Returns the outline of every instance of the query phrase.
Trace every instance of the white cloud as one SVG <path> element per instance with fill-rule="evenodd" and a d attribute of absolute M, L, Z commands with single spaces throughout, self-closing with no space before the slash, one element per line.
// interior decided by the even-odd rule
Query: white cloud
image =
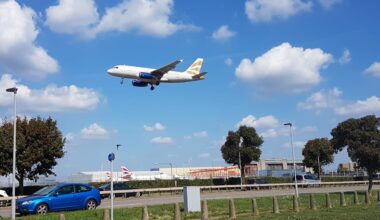
<path fill-rule="evenodd" d="M 49 85 L 45 88 L 41 89 L 32 89 L 24 85 L 19 83 L 8 74 L 3 74 L 0 79 L 0 88 L 7 88 L 16 87 L 18 88 L 17 97 L 17 107 L 22 110 L 50 112 L 62 112 L 84 110 L 91 110 L 95 108 L 100 101 L 100 95 L 95 90 L 87 88 L 81 88 L 74 85 L 59 87 L 55 85 Z M 13 97 L 3 89 L 4 90 L 0 90 L 0 106 L 13 106 Z"/>
<path fill-rule="evenodd" d="M 208 137 L 208 133 L 205 131 L 200 131 L 202 132 L 197 132 L 193 134 L 194 137 L 199 138 L 203 138 Z"/>
<path fill-rule="evenodd" d="M 323 90 L 313 94 L 304 102 L 300 102 L 297 106 L 302 109 L 312 110 L 316 110 L 318 114 L 322 109 L 332 109 L 337 115 L 352 116 L 377 113 L 380 112 L 380 98 L 376 96 L 369 97 L 364 100 L 358 100 L 353 102 L 351 101 L 345 101 L 341 98 L 342 92 L 336 88 L 332 90 L 326 91 Z"/>
<path fill-rule="evenodd" d="M 323 8 L 327 9 L 331 9 L 334 5 L 342 2 L 342 0 L 319 0 L 319 2 L 322 6 Z"/>
<path fill-rule="evenodd" d="M 57 61 L 48 55 L 48 54 L 43 48 L 36 45 L 35 42 L 39 32 L 35 25 L 36 13 L 31 8 L 24 6 L 20 6 L 15 0 L 9 0 L 7 1 L 0 1 L 0 25 L 1 29 L 0 34 L 0 40 L 1 44 L 0 49 L 0 65 L 3 71 L 9 72 L 35 79 L 36 78 L 42 78 L 49 74 L 55 73 L 59 71 L 59 67 Z"/>
<path fill-rule="evenodd" d="M 340 115 L 356 115 L 371 114 L 380 112 L 380 98 L 376 96 L 372 96 L 364 100 L 359 100 L 353 103 L 349 103 L 345 105 L 337 106 L 335 108 L 335 112 Z"/>
<path fill-rule="evenodd" d="M 313 49 L 306 49 L 299 47 L 293 47 L 288 43 L 284 43 L 271 49 L 259 57 L 255 58 L 252 62 L 246 58 L 241 61 L 235 72 L 236 76 L 241 79 L 252 83 L 258 89 L 267 93 L 273 93 L 277 92 L 284 93 L 295 93 L 307 90 L 316 85 L 321 81 L 320 70 L 328 66 L 333 60 L 332 55 L 324 52 L 319 48 Z"/>
<path fill-rule="evenodd" d="M 229 39 L 236 35 L 236 32 L 231 31 L 227 25 L 222 25 L 212 34 L 212 38 L 217 41 L 222 42 L 228 41 Z"/>
<path fill-rule="evenodd" d="M 164 137 L 158 136 L 160 137 L 156 137 L 151 140 L 151 143 L 156 144 L 169 144 L 173 143 L 173 142 L 172 138 L 168 137 Z"/>
<path fill-rule="evenodd" d="M 374 62 L 371 66 L 367 68 L 364 72 L 365 73 L 371 74 L 376 77 L 380 77 L 380 62 Z"/>
<path fill-rule="evenodd" d="M 81 1 L 69 0 L 59 0 L 58 5 L 49 7 L 46 11 L 46 15 L 47 19 L 45 23 L 49 28 L 55 32 L 78 35 L 84 38 L 94 38 L 97 34 L 111 31 L 128 32 L 135 31 L 140 34 L 161 37 L 165 37 L 182 30 L 187 31 L 193 31 L 201 29 L 191 24 L 174 23 L 169 19 L 172 13 L 174 4 L 173 0 L 124 0 L 116 6 L 105 9 L 105 13 L 102 17 L 98 14 L 98 10 L 94 0 L 85 0 Z"/>
<path fill-rule="evenodd" d="M 227 66 L 231 66 L 233 64 L 233 60 L 231 58 L 227 58 L 225 61 L 225 63 Z"/>
<path fill-rule="evenodd" d="M 266 22 L 270 21 L 274 19 L 285 19 L 298 13 L 306 11 L 310 11 L 312 6 L 312 2 L 308 0 L 247 0 L 245 4 L 245 11 L 249 19 L 253 22 L 262 22 L 260 21 Z"/>
<path fill-rule="evenodd" d="M 90 125 L 86 128 L 83 128 L 81 131 L 81 137 L 85 139 L 108 139 L 109 137 L 109 132 L 105 129 L 96 123 L 94 123 Z"/>
<path fill-rule="evenodd" d="M 342 56 L 339 59 L 339 63 L 342 64 L 346 64 L 350 62 L 351 60 L 351 55 L 349 50 L 348 49 L 344 49 Z"/>
<path fill-rule="evenodd" d="M 304 148 L 304 147 L 306 143 L 305 141 L 295 141 L 293 144 L 295 148 Z M 290 143 L 287 143 L 282 146 L 285 148 L 289 148 L 291 147 Z"/>
<path fill-rule="evenodd" d="M 248 115 L 235 125 L 235 127 L 239 127 L 244 125 L 248 127 L 263 128 L 273 128 L 277 127 L 279 122 L 278 119 L 271 115 L 266 116 L 259 118 L 257 118 L 252 115 Z"/>
<path fill-rule="evenodd" d="M 274 129 L 269 129 L 264 132 L 260 133 L 260 137 L 261 136 L 264 138 L 273 138 L 278 136 L 278 132 Z"/>
<path fill-rule="evenodd" d="M 94 0 L 59 0 L 58 5 L 52 6 L 46 9 L 46 19 L 45 24 L 52 30 L 59 33 L 73 34 L 77 34 L 87 38 L 94 37 L 95 33 L 92 28 L 99 22 L 99 16 Z"/>
<path fill-rule="evenodd" d="M 200 153 L 198 157 L 201 158 L 209 158 L 211 156 L 210 153 L 201 153 L 201 155 Z"/>
<path fill-rule="evenodd" d="M 144 125 L 143 127 L 145 131 L 161 131 L 165 130 L 165 126 L 164 126 L 160 123 L 156 122 L 158 123 L 156 123 L 152 126 Z"/>
<path fill-rule="evenodd" d="M 310 96 L 309 96 L 305 102 L 300 102 L 298 103 L 298 107 L 302 109 L 313 110 L 320 110 L 328 108 L 335 108 L 335 106 L 337 106 L 341 104 L 341 100 L 340 98 L 342 94 L 342 93 L 339 89 L 335 88 L 331 89 L 333 90 L 326 91 L 322 90 L 318 92 L 314 93 Z"/>

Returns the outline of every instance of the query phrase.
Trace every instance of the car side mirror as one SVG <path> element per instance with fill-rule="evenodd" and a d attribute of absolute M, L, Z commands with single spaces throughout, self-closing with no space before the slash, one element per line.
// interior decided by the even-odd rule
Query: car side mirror
<path fill-rule="evenodd" d="M 55 197 L 59 196 L 59 192 L 56 192 L 52 195 Z"/>

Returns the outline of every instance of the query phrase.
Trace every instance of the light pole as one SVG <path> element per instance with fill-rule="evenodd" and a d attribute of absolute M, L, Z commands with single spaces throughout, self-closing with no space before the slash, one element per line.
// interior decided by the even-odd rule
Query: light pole
<path fill-rule="evenodd" d="M 295 187 L 295 191 L 297 199 L 299 197 L 298 190 L 298 185 L 296 175 L 296 168 L 295 157 L 293 141 L 293 140 L 292 123 L 289 122 L 284 124 L 285 126 L 289 126 L 291 138 L 291 145 L 292 149 L 293 163 L 294 175 Z"/>
<path fill-rule="evenodd" d="M 13 128 L 14 126 L 13 133 L 13 166 L 12 185 L 12 220 L 16 219 L 15 218 L 16 212 L 16 206 L 15 184 L 16 166 L 16 120 L 17 122 L 16 115 L 16 98 L 17 90 L 19 90 L 15 87 L 10 88 L 6 89 L 6 92 L 12 92 L 14 95 L 14 117 Z"/>
<path fill-rule="evenodd" d="M 174 179 L 173 172 L 173 166 L 171 162 L 167 163 L 156 163 L 157 165 L 161 165 L 159 164 L 164 165 L 169 165 L 171 170 L 171 179 L 173 180 Z M 177 182 L 175 179 L 175 188 L 177 186 Z"/>
<path fill-rule="evenodd" d="M 238 157 L 239 155 L 239 160 L 240 176 L 240 185 L 242 185 L 242 174 L 241 159 L 241 148 L 243 143 L 243 139 L 241 136 L 240 140 L 239 145 Z"/>

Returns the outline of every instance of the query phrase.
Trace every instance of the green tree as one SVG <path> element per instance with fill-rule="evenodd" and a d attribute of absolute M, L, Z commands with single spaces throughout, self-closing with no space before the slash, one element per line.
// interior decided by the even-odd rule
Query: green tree
<path fill-rule="evenodd" d="M 380 118 L 378 118 L 374 115 L 370 115 L 357 119 L 349 119 L 345 121 L 338 124 L 338 126 L 331 131 L 332 138 L 330 141 L 332 145 L 335 152 L 342 151 L 346 146 L 347 148 L 348 154 L 352 161 L 356 161 L 359 167 L 365 168 L 367 170 L 369 179 L 368 191 L 372 191 L 373 180 L 373 176 L 380 168 L 380 133 L 379 129 L 380 123 Z"/>
<path fill-rule="evenodd" d="M 44 119 L 37 117 L 29 120 L 26 118 L 17 118 L 16 126 L 17 130 L 16 137 L 16 151 L 16 178 L 19 183 L 19 190 L 20 194 L 23 194 L 24 179 L 36 181 L 39 175 L 56 175 L 52 170 L 57 163 L 56 160 L 64 156 L 64 151 L 63 149 L 65 141 L 60 130 L 57 128 L 57 122 L 50 118 Z M 0 175 L 8 175 L 12 173 L 13 147 L 13 125 L 12 121 L 5 121 L 0 128 Z"/>
<path fill-rule="evenodd" d="M 322 166 L 332 163 L 334 158 L 333 157 L 334 151 L 328 139 L 329 138 L 316 138 L 318 139 L 309 140 L 306 144 L 304 148 L 302 153 L 304 157 L 303 162 L 306 166 L 311 167 L 313 168 L 314 172 L 318 174 L 318 178 L 320 178 L 320 167 L 322 172 Z"/>
<path fill-rule="evenodd" d="M 230 164 L 238 165 L 242 174 L 244 180 L 244 166 L 254 161 L 259 161 L 261 153 L 260 147 L 263 143 L 263 139 L 257 134 L 255 128 L 251 127 L 244 126 L 240 126 L 238 130 L 234 132 L 235 131 L 229 131 L 225 142 L 221 148 L 222 155 L 225 161 Z M 241 168 L 239 165 L 239 150 L 241 155 Z M 243 142 L 242 141 L 241 148 L 239 146 L 241 137 Z"/>

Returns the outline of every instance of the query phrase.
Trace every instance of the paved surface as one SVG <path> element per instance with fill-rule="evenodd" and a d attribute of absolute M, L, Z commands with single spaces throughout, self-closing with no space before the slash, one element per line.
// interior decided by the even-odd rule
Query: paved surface
<path fill-rule="evenodd" d="M 284 189 L 280 190 L 276 189 L 277 190 L 260 190 L 238 191 L 231 191 L 213 192 L 209 193 L 205 192 L 201 194 L 201 199 L 213 200 L 214 199 L 242 198 L 265 197 L 287 195 L 294 195 L 294 189 Z M 114 203 L 115 208 L 129 207 L 140 207 L 146 205 L 169 204 L 179 202 L 183 202 L 183 194 L 174 195 L 166 194 L 164 195 L 143 196 L 139 198 L 115 198 Z M 345 191 L 365 191 L 368 187 L 364 185 L 362 186 L 353 186 L 314 188 L 315 187 L 305 188 L 299 188 L 299 194 L 316 193 L 336 192 Z M 11 207 L 0 207 L 0 217 L 11 217 Z M 98 208 L 106 208 L 110 207 L 110 199 L 103 199 L 101 204 Z M 373 187 L 374 190 L 379 190 L 380 186 L 375 184 Z"/>

